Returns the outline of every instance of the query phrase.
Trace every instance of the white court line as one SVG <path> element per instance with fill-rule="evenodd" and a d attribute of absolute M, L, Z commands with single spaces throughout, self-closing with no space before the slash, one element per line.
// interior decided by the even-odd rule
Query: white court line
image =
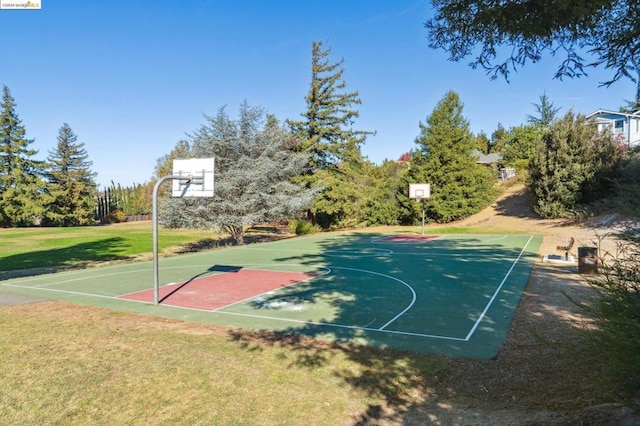
<path fill-rule="evenodd" d="M 89 275 L 91 276 L 85 276 L 62 280 L 54 280 L 50 282 L 44 282 L 44 283 L 28 287 L 24 286 L 26 288 L 39 288 L 46 289 L 47 286 L 50 286 L 85 280 L 95 279 L 97 277 Z M 137 269 L 139 270 L 117 272 L 106 274 L 97 274 L 99 278 L 106 278 L 126 274 L 151 274 L 152 271 L 147 269 Z M 203 267 L 211 268 L 211 264 L 205 265 L 175 266 L 163 267 L 162 270 L 173 269 L 181 269 Z M 28 282 L 40 279 L 45 279 L 47 276 L 38 276 L 31 279 L 20 280 L 20 282 Z M 90 271 L 97 272 L 101 270 L 97 268 Z M 16 287 L 21 287 L 18 285 L 13 285 Z M 6 285 L 1 283 L 0 283 L 0 285 Z M 46 275 L 50 278 L 53 277 Z"/>
<path fill-rule="evenodd" d="M 32 287 L 10 284 L 0 284 L 2 286 L 18 288 L 25 289 L 31 289 L 41 291 L 46 291 L 53 292 L 70 294 L 84 296 L 104 298 L 118 300 L 118 297 L 106 295 L 102 295 L 93 293 L 86 293 L 67 290 L 54 289 L 41 287 Z"/>
<path fill-rule="evenodd" d="M 340 269 L 353 271 L 358 272 L 367 273 L 380 276 L 394 280 L 406 286 L 411 291 L 412 295 L 412 299 L 408 306 L 404 309 L 398 314 L 378 329 L 383 331 L 385 328 L 407 312 L 415 303 L 417 299 L 416 293 L 414 289 L 409 284 L 404 281 L 392 276 L 372 271 L 345 267 L 334 267 L 334 269 Z"/>
<path fill-rule="evenodd" d="M 345 267 L 334 267 L 330 268 L 328 274 L 332 269 L 345 270 L 375 275 L 390 279 L 399 282 L 408 288 L 412 295 L 410 303 L 399 313 L 378 329 L 371 329 L 357 326 L 337 325 L 333 325 L 347 328 L 364 329 L 382 331 L 388 326 L 407 312 L 416 303 L 417 297 L 415 290 L 406 282 L 395 277 L 381 273 L 367 270 Z M 220 310 L 240 303 L 242 302 L 236 302 L 236 303 L 219 308 L 212 312 L 228 313 Z M 307 321 L 290 320 L 296 322 L 300 322 L 314 324 L 321 324 Z M 273 317 L 260 316 L 256 316 L 256 318 L 271 318 Z M 261 295 L 253 296 L 245 300 L 250 300 Z M 286 319 L 272 318 L 284 321 L 289 321 Z M 237 314 L 240 315 L 253 316 L 249 314 Z"/>
<path fill-rule="evenodd" d="M 413 295 L 411 303 L 403 310 L 380 328 L 374 328 L 300 320 L 282 318 L 217 310 L 212 311 L 195 308 L 187 308 L 171 305 L 164 306 L 175 308 L 220 314 L 248 317 L 277 321 L 298 323 L 338 328 L 359 330 L 389 334 L 401 335 L 467 342 L 472 336 L 488 311 L 534 236 L 529 236 L 529 238 L 484 309 L 465 338 L 420 333 L 389 330 L 384 329 L 402 316 L 416 303 L 416 293 L 411 286 L 398 278 L 377 272 L 345 267 L 336 267 L 332 269 L 341 269 L 378 275 L 397 281 L 408 287 Z M 33 287 L 3 283 L 0 282 L 0 286 L 39 290 L 92 297 L 96 297 L 129 302 L 149 304 L 146 302 L 124 299 L 113 296 L 94 294 L 40 287 Z M 163 269 L 180 269 L 210 266 L 211 265 L 195 265 L 166 267 Z M 101 276 L 114 276 L 132 272 L 131 271 L 115 273 Z M 86 277 L 58 282 L 62 283 L 82 280 Z M 116 267 L 128 266 L 126 265 L 112 265 Z M 133 272 L 147 272 L 149 271 L 133 271 Z"/>
<path fill-rule="evenodd" d="M 467 341 L 471 338 L 475 331 L 486 314 L 508 278 L 525 251 L 533 236 L 530 236 L 528 240 L 513 263 L 498 287 L 497 288 L 487 304 L 479 317 L 476 321 L 464 340 Z"/>
<path fill-rule="evenodd" d="M 228 307 L 243 303 L 283 288 L 287 288 L 299 284 L 311 281 L 317 278 L 322 277 L 331 273 L 331 269 L 326 267 L 318 267 L 318 269 L 323 269 L 326 271 L 324 273 L 314 276 L 308 278 L 279 288 L 274 290 L 270 290 L 256 295 L 253 295 L 244 299 L 224 306 L 210 311 L 208 312 L 217 312 L 222 309 L 228 308 Z M 291 272 L 289 271 L 276 271 L 261 269 L 263 270 L 258 269 L 246 268 L 249 270 L 261 271 L 272 272 Z M 270 265 L 264 264 L 261 266 L 268 266 Z"/>
<path fill-rule="evenodd" d="M 285 322 L 289 322 L 337 328 L 359 330 L 389 334 L 402 335 L 449 340 L 458 341 L 465 341 L 465 339 L 457 337 L 444 336 L 401 331 L 387 330 L 382 329 L 357 326 L 353 326 L 338 324 L 311 321 L 290 319 L 243 313 L 228 311 L 215 311 L 215 313 L 220 314 L 246 317 L 260 319 L 271 320 Z"/>

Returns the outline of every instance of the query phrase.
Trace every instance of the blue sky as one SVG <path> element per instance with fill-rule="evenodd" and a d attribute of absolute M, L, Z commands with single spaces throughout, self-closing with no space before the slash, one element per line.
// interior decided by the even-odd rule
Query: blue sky
<path fill-rule="evenodd" d="M 304 99 L 310 84 L 311 42 L 319 39 L 332 48 L 331 62 L 342 59 L 347 91 L 358 91 L 362 102 L 356 128 L 378 132 L 363 145 L 363 154 L 376 163 L 395 158 L 412 149 L 421 123 L 449 89 L 457 92 L 464 104 L 464 112 L 473 132 L 491 134 L 500 122 L 506 128 L 524 123 L 544 92 L 563 115 L 569 109 L 586 114 L 599 109 L 617 109 L 635 96 L 635 84 L 625 80 L 607 88 L 597 86 L 611 75 L 604 70 L 592 70 L 588 78 L 561 81 L 552 79 L 558 61 L 550 56 L 513 74 L 510 84 L 501 79 L 492 82 L 482 70 L 473 70 L 465 63 L 448 62 L 446 53 L 429 49 L 424 24 L 431 14 L 429 0 L 198 0 L 166 2 L 146 0 L 80 2 L 73 0 L 41 0 L 42 10 L 0 10 L 0 26 L 4 35 L 0 60 L 0 85 L 7 85 L 16 101 L 18 114 L 42 160 L 55 148 L 58 130 L 66 121 L 85 145 L 100 185 L 107 186 L 112 180 L 125 186 L 150 180 L 157 158 L 171 151 L 178 141 L 204 123 L 203 114 L 213 115 L 225 104 L 232 117 L 245 99 L 251 106 L 261 106 L 281 120 L 298 117 L 306 109 Z"/>

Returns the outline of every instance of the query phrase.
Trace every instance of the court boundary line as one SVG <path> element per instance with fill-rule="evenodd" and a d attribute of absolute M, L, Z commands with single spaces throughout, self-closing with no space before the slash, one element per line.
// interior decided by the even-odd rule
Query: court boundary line
<path fill-rule="evenodd" d="M 517 257 L 514 261 L 499 285 L 494 292 L 492 296 L 482 312 L 465 338 L 465 341 L 468 341 L 472 337 L 479 325 L 492 305 L 498 294 L 499 294 L 511 273 L 520 260 L 522 256 L 529 244 L 533 238 L 533 235 L 531 235 Z"/>
<path fill-rule="evenodd" d="M 396 281 L 407 287 L 410 291 L 412 295 L 410 303 L 390 320 L 378 329 L 383 332 L 385 328 L 403 315 L 414 305 L 417 300 L 417 294 L 411 285 L 400 279 L 389 275 L 374 271 L 355 268 L 333 266 L 332 268 L 327 267 L 325 268 L 329 271 L 321 276 L 330 274 L 333 269 L 337 269 L 346 270 L 368 274 L 376 275 Z M 270 292 L 266 292 L 248 298 L 242 301 L 239 301 L 229 305 L 212 310 L 211 312 L 217 312 L 224 313 L 223 309 L 245 302 Z M 341 326 L 349 328 L 354 328 L 365 329 L 364 327 L 356 326 L 352 326 L 336 324 L 336 326 Z M 291 285 L 291 286 L 312 280 L 318 277 L 314 277 L 307 280 L 304 280 Z M 270 318 L 275 319 L 274 317 L 262 316 L 255 316 L 262 318 Z M 287 318 L 277 318 L 278 320 L 287 321 Z M 310 323 L 314 322 L 297 320 L 291 320 Z M 283 288 L 291 287 L 289 285 Z M 252 314 L 243 314 L 249 316 Z"/>
<path fill-rule="evenodd" d="M 529 235 L 529 238 L 514 261 L 482 312 L 465 338 L 394 330 L 389 330 L 385 328 L 406 313 L 414 305 L 417 296 L 411 286 L 398 278 L 373 271 L 344 267 L 332 267 L 337 269 L 351 270 L 357 272 L 370 273 L 392 279 L 401 283 L 409 288 L 413 294 L 413 300 L 407 307 L 380 328 L 374 328 L 341 324 L 333 324 L 320 322 L 273 317 L 235 312 L 227 312 L 219 310 L 240 303 L 239 302 L 212 310 L 206 310 L 195 308 L 182 307 L 174 305 L 162 305 L 170 308 L 192 310 L 208 313 L 249 317 L 278 321 L 324 326 L 328 327 L 360 330 L 392 334 L 457 341 L 468 342 L 475 332 L 491 307 L 496 298 L 535 235 Z M 82 296 L 103 298 L 121 301 L 148 304 L 148 302 L 125 299 L 115 296 L 87 293 L 36 286 L 25 286 L 0 282 L 0 286 L 10 287 L 70 294 Z M 113 273 L 107 276 L 119 275 L 131 272 L 148 272 L 143 270 L 125 271 Z M 86 278 L 73 277 L 73 279 L 56 282 L 59 284 L 81 280 Z M 174 269 L 189 268 L 194 266 L 168 266 L 164 269 Z M 105 268 L 113 268 L 131 266 L 131 264 L 124 264 L 120 265 L 110 265 Z M 31 281 L 43 277 L 38 275 L 37 277 L 27 278 L 26 281 Z M 70 271 L 70 272 L 81 273 L 90 270 Z M 256 295 L 244 301 L 260 296 Z M 513 234 L 515 235 L 526 236 L 526 234 Z M 195 265 L 199 266 L 209 266 L 207 265 Z M 331 269 L 326 267 L 320 267 L 326 269 Z M 150 262 L 140 262 L 144 264 Z M 205 253 L 196 253 L 200 255 Z"/>
<path fill-rule="evenodd" d="M 457 337 L 436 335 L 419 333 L 403 331 L 374 328 L 359 326 L 353 326 L 341 324 L 335 324 L 312 321 L 300 320 L 283 318 L 241 313 L 240 312 L 210 311 L 218 314 L 239 316 L 286 322 L 290 322 L 304 324 L 324 326 L 328 327 L 360 330 L 390 334 L 405 335 L 428 338 L 433 338 L 458 341 L 465 341 L 464 338 Z M 279 331 L 273 331 L 277 333 Z"/>

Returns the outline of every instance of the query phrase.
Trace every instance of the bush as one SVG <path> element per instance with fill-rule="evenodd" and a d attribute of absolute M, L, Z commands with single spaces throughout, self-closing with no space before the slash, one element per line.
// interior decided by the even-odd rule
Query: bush
<path fill-rule="evenodd" d="M 585 331 L 586 343 L 592 354 L 598 361 L 598 368 L 594 369 L 606 392 L 631 405 L 640 406 L 640 229 L 626 234 L 618 248 L 618 253 L 614 256 L 605 256 L 600 261 L 599 269 L 600 275 L 587 281 L 598 291 L 598 297 L 589 305 L 580 304 L 593 320 L 594 327 L 587 327 Z"/>
<path fill-rule="evenodd" d="M 543 218 L 551 218 L 569 216 L 587 202 L 597 199 L 605 194 L 612 170 L 618 160 L 617 149 L 611 139 L 610 134 L 598 132 L 597 128 L 582 115 L 575 117 L 570 111 L 564 118 L 555 121 L 545 133 L 537 145 L 535 154 L 529 162 L 528 175 L 528 184 L 532 197 L 534 211 Z"/>
<path fill-rule="evenodd" d="M 291 232 L 297 235 L 306 235 L 315 233 L 320 231 L 320 226 L 313 224 L 309 221 L 304 219 L 291 219 L 288 225 L 290 232 Z"/>
<path fill-rule="evenodd" d="M 126 222 L 127 220 L 127 216 L 120 210 L 115 210 L 117 211 L 110 212 L 103 220 L 104 223 L 108 223 L 109 224 Z"/>

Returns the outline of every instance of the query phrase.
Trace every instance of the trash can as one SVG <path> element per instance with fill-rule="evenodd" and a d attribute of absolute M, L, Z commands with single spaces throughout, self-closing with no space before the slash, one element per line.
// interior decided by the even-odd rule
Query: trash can
<path fill-rule="evenodd" d="M 592 274 L 597 273 L 597 269 L 598 257 L 597 255 L 598 251 L 597 247 L 578 247 L 578 272 L 582 274 Z"/>

